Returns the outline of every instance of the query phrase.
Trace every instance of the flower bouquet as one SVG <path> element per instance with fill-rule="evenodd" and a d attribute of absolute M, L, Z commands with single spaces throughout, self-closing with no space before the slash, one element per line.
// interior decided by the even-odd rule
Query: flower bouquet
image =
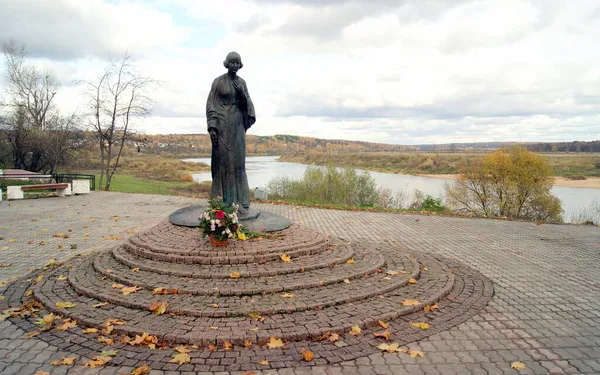
<path fill-rule="evenodd" d="M 241 230 L 241 226 L 238 222 L 237 212 L 237 208 L 234 204 L 232 207 L 224 207 L 220 202 L 211 200 L 210 203 L 210 208 L 205 211 L 200 219 L 199 227 L 202 232 L 204 237 L 208 236 L 212 245 L 215 246 L 226 246 L 229 239 L 233 239 L 237 238 L 241 240 L 246 240 L 244 233 Z"/>

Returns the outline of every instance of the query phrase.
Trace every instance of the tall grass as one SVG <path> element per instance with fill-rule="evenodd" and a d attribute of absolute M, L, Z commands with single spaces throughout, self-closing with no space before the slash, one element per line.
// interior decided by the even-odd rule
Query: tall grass
<path fill-rule="evenodd" d="M 581 208 L 570 216 L 570 222 L 574 224 L 600 225 L 600 202 L 594 201 L 587 207 Z"/>

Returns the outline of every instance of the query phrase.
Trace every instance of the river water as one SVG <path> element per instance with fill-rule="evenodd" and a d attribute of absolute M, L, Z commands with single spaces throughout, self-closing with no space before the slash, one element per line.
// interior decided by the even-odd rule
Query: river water
<path fill-rule="evenodd" d="M 246 169 L 250 188 L 266 187 L 271 178 L 285 176 L 295 179 L 301 179 L 308 164 L 303 164 L 277 161 L 278 156 L 246 157 Z M 434 197 L 443 198 L 444 185 L 454 181 L 440 178 L 368 171 L 379 186 L 397 191 L 403 191 L 410 195 L 416 189 Z M 600 204 L 600 189 L 564 187 L 554 186 L 551 192 L 562 201 L 564 212 L 563 216 L 565 221 L 570 222 L 573 214 L 589 207 L 593 204 Z M 195 182 L 211 181 L 210 171 L 192 175 Z M 202 162 L 210 165 L 210 158 L 194 158 L 183 160 L 187 162 Z"/>

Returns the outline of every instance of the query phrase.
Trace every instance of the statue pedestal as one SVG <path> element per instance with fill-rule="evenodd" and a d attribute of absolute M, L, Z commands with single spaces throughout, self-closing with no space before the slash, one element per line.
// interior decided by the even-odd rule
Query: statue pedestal
<path fill-rule="evenodd" d="M 245 215 L 237 215 L 241 225 L 246 227 L 255 232 L 276 232 L 288 228 L 292 223 L 291 219 L 266 211 L 261 211 L 251 207 Z M 170 222 L 175 225 L 189 227 L 199 227 L 200 218 L 207 207 L 202 205 L 194 205 L 182 208 L 172 213 L 169 217 Z"/>

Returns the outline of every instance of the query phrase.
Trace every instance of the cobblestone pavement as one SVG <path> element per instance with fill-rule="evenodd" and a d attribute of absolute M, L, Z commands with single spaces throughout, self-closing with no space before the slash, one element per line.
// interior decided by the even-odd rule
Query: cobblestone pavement
<path fill-rule="evenodd" d="M 581 374 L 600 374 L 600 228 L 586 226 L 550 225 L 490 220 L 312 209 L 290 205 L 261 205 L 257 206 L 288 217 L 296 222 L 342 239 L 357 241 L 384 242 L 411 250 L 452 258 L 478 270 L 494 282 L 495 296 L 487 307 L 472 319 L 453 328 L 409 345 L 411 349 L 424 350 L 424 357 L 412 359 L 404 354 L 375 354 L 335 366 L 287 369 L 258 372 L 265 374 Z M 191 198 L 97 192 L 86 196 L 0 202 L 0 263 L 8 267 L 0 267 L 0 281 L 5 282 L 23 276 L 32 268 L 44 266 L 52 258 L 63 261 L 77 254 L 114 246 L 120 239 L 152 227 L 176 209 L 197 202 Z M 34 374 L 38 371 L 47 371 L 53 374 L 115 374 L 131 372 L 132 368 L 124 367 L 85 368 L 81 365 L 53 367 L 49 363 L 70 354 L 35 338 L 27 339 L 25 332 L 10 322 L 0 322 L 0 374 Z M 509 367 L 514 360 L 524 362 L 528 367 L 518 372 Z M 152 371 L 151 374 L 179 374 L 172 371 Z M 68 234 L 70 238 L 52 237 L 60 233 Z"/>

